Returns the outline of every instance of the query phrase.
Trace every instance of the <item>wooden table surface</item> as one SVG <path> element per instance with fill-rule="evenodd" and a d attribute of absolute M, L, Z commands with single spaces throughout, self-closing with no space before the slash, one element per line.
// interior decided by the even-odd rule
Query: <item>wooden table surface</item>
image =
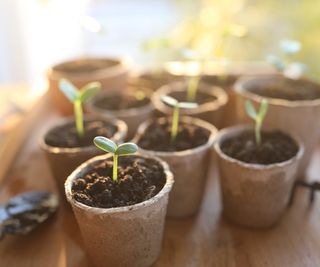
<path fill-rule="evenodd" d="M 221 211 L 221 205 L 218 179 L 215 166 L 212 165 L 201 210 L 197 216 L 191 218 L 178 220 L 167 220 L 162 253 L 154 267 L 250 267 L 315 267 L 320 266 L 320 194 L 313 205 L 309 206 L 307 193 L 304 188 L 298 190 L 294 204 L 286 213 L 281 222 L 272 229 L 264 230 L 253 230 L 240 227 L 224 220 Z M 0 242 L 0 267 L 91 267 L 90 261 L 84 251 L 83 245 L 77 224 L 70 209 L 63 202 L 55 217 L 29 235 L 16 237 L 8 236 Z M 49 105 L 43 105 L 44 109 L 38 117 L 38 121 L 29 136 L 28 142 L 23 146 L 15 164 L 0 187 L 0 202 L 6 201 L 9 197 L 24 191 L 40 189 L 55 191 L 55 186 L 51 176 L 44 156 L 38 148 L 37 143 L 44 129 L 58 117 L 52 113 Z M 313 159 L 312 165 L 308 173 L 310 179 L 320 178 L 319 172 L 320 150 Z"/>

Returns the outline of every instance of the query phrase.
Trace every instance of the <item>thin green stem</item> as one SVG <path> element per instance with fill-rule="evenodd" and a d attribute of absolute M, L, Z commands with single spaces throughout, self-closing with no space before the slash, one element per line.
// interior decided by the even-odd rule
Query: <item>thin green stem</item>
<path fill-rule="evenodd" d="M 77 100 L 74 103 L 74 110 L 77 133 L 81 139 L 84 135 L 83 115 L 82 105 L 81 101 Z"/>
<path fill-rule="evenodd" d="M 198 75 L 192 76 L 189 80 L 187 92 L 187 100 L 190 102 L 195 102 L 196 95 L 200 80 L 201 76 L 200 72 Z"/>
<path fill-rule="evenodd" d="M 173 113 L 172 123 L 171 132 L 171 140 L 174 141 L 176 137 L 178 132 L 179 118 L 179 107 L 177 104 L 174 108 Z"/>
<path fill-rule="evenodd" d="M 116 182 L 118 181 L 118 155 L 114 154 L 113 155 L 113 181 Z"/>
<path fill-rule="evenodd" d="M 255 129 L 255 134 L 256 142 L 259 146 L 261 143 L 261 123 L 258 119 L 256 122 Z"/>

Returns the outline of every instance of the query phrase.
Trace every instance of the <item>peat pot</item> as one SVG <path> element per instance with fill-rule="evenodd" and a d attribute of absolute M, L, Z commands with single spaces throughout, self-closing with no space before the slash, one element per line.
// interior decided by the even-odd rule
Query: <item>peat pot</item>
<path fill-rule="evenodd" d="M 304 178 L 305 171 L 317 146 L 320 136 L 320 107 L 320 98 L 312 100 L 290 100 L 274 98 L 267 98 L 269 103 L 268 112 L 263 123 L 264 128 L 269 129 L 278 129 L 298 137 L 304 145 L 304 151 L 305 151 L 300 163 L 297 175 L 298 178 Z M 254 103 L 256 107 L 262 102 L 263 97 L 251 91 L 252 89 L 257 88 L 262 89 L 271 85 L 282 82 L 282 77 L 279 75 L 268 75 L 270 76 L 244 78 L 240 80 L 235 84 L 235 88 L 237 95 L 237 109 L 238 122 L 246 123 L 250 120 L 246 114 L 245 107 L 245 101 L 248 99 Z M 320 84 L 306 79 L 300 79 L 297 81 L 302 86 L 311 87 L 320 92 Z"/>
<path fill-rule="evenodd" d="M 88 206 L 77 201 L 73 198 L 71 189 L 73 181 L 82 177 L 98 164 L 110 158 L 110 154 L 96 157 L 86 162 L 76 169 L 68 178 L 65 184 L 65 192 L 67 199 L 71 205 L 80 228 L 83 239 L 88 253 L 93 263 L 98 267 L 110 266 L 125 267 L 146 267 L 150 266 L 156 261 L 160 254 L 161 250 L 164 226 L 168 200 L 168 196 L 173 184 L 173 176 L 166 163 L 159 159 L 153 158 L 162 165 L 166 178 L 166 183 L 159 193 L 153 197 L 143 202 L 129 206 L 118 207 L 114 208 L 98 208 Z"/>
<path fill-rule="evenodd" d="M 62 78 L 67 79 L 79 88 L 91 82 L 100 82 L 104 90 L 112 90 L 121 91 L 126 88 L 127 80 L 129 69 L 127 62 L 123 59 L 109 58 L 81 58 L 73 60 L 67 61 L 53 66 L 47 71 L 47 75 L 49 83 L 49 95 L 56 109 L 64 115 L 71 115 L 73 110 L 70 102 L 59 89 L 59 82 Z"/>
<path fill-rule="evenodd" d="M 74 169 L 87 160 L 95 156 L 104 153 L 100 149 L 95 146 L 92 141 L 92 145 L 83 147 L 58 147 L 48 144 L 46 140 L 48 135 L 57 128 L 70 126 L 71 128 L 74 123 L 74 119 L 72 118 L 62 119 L 62 121 L 51 128 L 45 133 L 40 141 L 40 148 L 44 151 L 48 161 L 52 174 L 60 193 L 64 193 L 64 183 L 66 179 L 71 173 Z M 119 120 L 103 119 L 98 117 L 86 116 L 84 120 L 85 123 L 94 121 L 98 118 L 101 122 L 101 120 L 108 122 L 117 127 L 116 133 L 109 138 L 118 143 L 122 143 L 126 137 L 127 131 L 127 127 L 125 123 Z"/>
<path fill-rule="evenodd" d="M 220 177 L 220 182 L 222 191 L 223 211 L 224 215 L 229 219 L 234 222 L 244 226 L 258 228 L 269 227 L 275 224 L 284 213 L 287 206 L 294 181 L 299 162 L 303 154 L 303 145 L 295 140 L 299 147 L 298 151 L 295 156 L 286 161 L 266 165 L 246 163 L 226 155 L 221 149 L 221 145 L 224 141 L 237 136 L 241 133 L 253 128 L 241 125 L 223 129 L 218 135 L 215 145 L 215 150 L 217 154 Z"/>
<path fill-rule="evenodd" d="M 228 101 L 228 97 L 225 91 L 219 87 L 213 86 L 208 85 L 204 83 L 200 83 L 198 90 L 198 94 L 203 94 L 207 96 L 212 96 L 213 100 L 200 104 L 197 108 L 191 109 L 181 109 L 180 111 L 181 115 L 189 116 L 198 118 L 206 121 L 218 127 L 221 127 L 224 113 L 225 107 Z M 164 86 L 157 90 L 153 95 L 152 100 L 155 107 L 158 112 L 162 115 L 167 116 L 172 114 L 173 112 L 172 108 L 161 101 L 161 95 L 167 95 L 172 96 L 180 101 L 185 101 L 188 83 L 184 82 L 175 82 Z"/>
<path fill-rule="evenodd" d="M 139 150 L 142 154 L 146 155 L 159 157 L 168 163 L 175 179 L 175 184 L 170 194 L 170 199 L 168 207 L 168 216 L 179 218 L 193 215 L 198 212 L 203 198 L 203 194 L 208 174 L 209 167 L 212 162 L 211 153 L 213 144 L 217 131 L 216 127 L 202 120 L 190 117 L 181 117 L 180 122 L 187 124 L 191 124 L 209 130 L 209 136 L 207 142 L 204 144 L 195 148 L 181 151 L 171 152 L 155 151 L 139 148 Z M 152 122 L 150 120 L 142 124 L 141 124 L 133 141 L 137 144 Z M 167 118 L 158 118 L 158 122 L 163 122 Z"/>
<path fill-rule="evenodd" d="M 99 94 L 92 99 L 88 101 L 86 105 L 86 109 L 89 113 L 101 116 L 108 118 L 114 118 L 119 119 L 123 121 L 127 124 L 128 128 L 128 134 L 127 139 L 132 139 L 139 125 L 146 120 L 151 119 L 154 115 L 154 109 L 153 105 L 150 99 L 152 92 L 142 87 L 141 90 L 145 95 L 146 98 L 150 100 L 150 102 L 142 106 L 124 109 L 117 110 L 113 110 L 102 107 L 96 104 L 105 98 L 113 95 L 113 92 L 104 92 Z M 120 94 L 122 95 L 134 98 L 137 92 L 138 91 L 134 89 L 128 88 L 128 90 Z"/>

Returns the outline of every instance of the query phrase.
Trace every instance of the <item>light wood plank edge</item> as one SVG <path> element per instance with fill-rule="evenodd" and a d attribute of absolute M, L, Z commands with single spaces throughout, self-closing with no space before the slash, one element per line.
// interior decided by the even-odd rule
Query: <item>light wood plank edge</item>
<path fill-rule="evenodd" d="M 0 186 L 4 181 L 6 176 L 18 154 L 32 127 L 36 122 L 38 118 L 42 115 L 43 111 L 48 103 L 48 93 L 46 92 L 36 100 L 26 112 L 23 117 L 11 131 L 6 138 L 4 143 L 1 148 L 0 155 L 1 160 L 0 177 Z"/>

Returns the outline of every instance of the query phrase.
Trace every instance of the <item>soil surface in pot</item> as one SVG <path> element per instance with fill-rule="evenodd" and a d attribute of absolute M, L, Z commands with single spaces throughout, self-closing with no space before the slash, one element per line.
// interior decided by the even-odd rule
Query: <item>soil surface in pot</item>
<path fill-rule="evenodd" d="M 236 75 L 222 75 L 216 76 L 218 75 L 206 75 L 202 76 L 201 80 L 206 83 L 214 86 L 218 86 L 221 87 L 226 90 L 230 89 L 238 78 Z"/>
<path fill-rule="evenodd" d="M 157 122 L 152 123 L 146 130 L 139 140 L 138 145 L 143 149 L 147 150 L 172 152 L 177 151 L 181 151 L 198 147 L 207 143 L 211 132 L 207 130 L 207 129 L 190 124 L 187 124 L 180 122 L 176 139 L 173 142 L 171 139 L 171 122 L 167 121 L 161 124 Z"/>
<path fill-rule="evenodd" d="M 135 156 L 125 156 L 119 158 L 118 175 L 118 182 L 114 182 L 112 178 L 112 172 L 113 164 L 111 160 L 102 162 L 89 171 L 81 178 L 75 180 L 72 186 L 72 190 L 73 198 L 77 201 L 92 207 L 107 208 L 128 206 L 143 202 L 155 196 L 164 186 L 166 182 L 166 177 L 162 166 L 156 161 L 152 159 L 146 159 Z"/>
<path fill-rule="evenodd" d="M 200 105 L 215 101 L 217 100 L 217 97 L 211 94 L 210 94 L 203 92 L 198 91 L 196 95 L 196 97 L 195 102 L 199 105 Z M 168 95 L 176 99 L 180 102 L 188 102 L 186 90 L 185 92 L 178 91 L 180 92 L 173 92 L 169 94 Z"/>
<path fill-rule="evenodd" d="M 221 145 L 221 150 L 227 155 L 238 160 L 248 163 L 257 164 L 264 164 L 264 165 L 282 162 L 290 159 L 296 155 L 298 151 L 298 146 L 294 140 L 289 136 L 279 131 L 269 132 L 262 132 L 262 140 L 260 145 L 256 145 L 255 136 L 253 131 L 246 131 L 234 137 L 233 137 L 223 141 Z"/>
<path fill-rule="evenodd" d="M 85 135 L 81 138 L 78 136 L 74 121 L 67 124 L 53 128 L 45 137 L 45 143 L 50 146 L 64 148 L 71 148 L 82 147 L 93 146 L 93 139 L 97 136 L 104 136 L 108 138 L 112 138 L 118 129 L 117 130 L 117 126 L 108 122 L 100 120 L 96 120 L 92 121 L 88 121 L 84 122 L 84 129 Z"/>
<path fill-rule="evenodd" d="M 84 60 L 68 62 L 60 64 L 54 67 L 54 70 L 57 71 L 71 73 L 71 74 L 78 73 L 92 72 L 111 67 L 113 67 L 119 64 L 117 61 L 109 60 L 104 60 L 100 59 L 102 60 Z"/>
<path fill-rule="evenodd" d="M 110 110 L 123 110 L 142 107 L 148 105 L 150 102 L 150 98 L 146 96 L 144 92 L 142 91 L 137 91 L 134 95 L 120 94 L 111 94 L 106 96 L 100 97 L 98 97 L 94 104 L 97 107 L 101 109 Z"/>
<path fill-rule="evenodd" d="M 256 86 L 248 90 L 258 95 L 270 98 L 275 98 L 288 100 L 292 101 L 311 100 L 320 99 L 320 86 L 316 86 L 315 84 L 311 83 L 301 80 L 283 79 L 279 79 L 274 82 L 266 87 L 262 85 L 260 86 Z"/>

